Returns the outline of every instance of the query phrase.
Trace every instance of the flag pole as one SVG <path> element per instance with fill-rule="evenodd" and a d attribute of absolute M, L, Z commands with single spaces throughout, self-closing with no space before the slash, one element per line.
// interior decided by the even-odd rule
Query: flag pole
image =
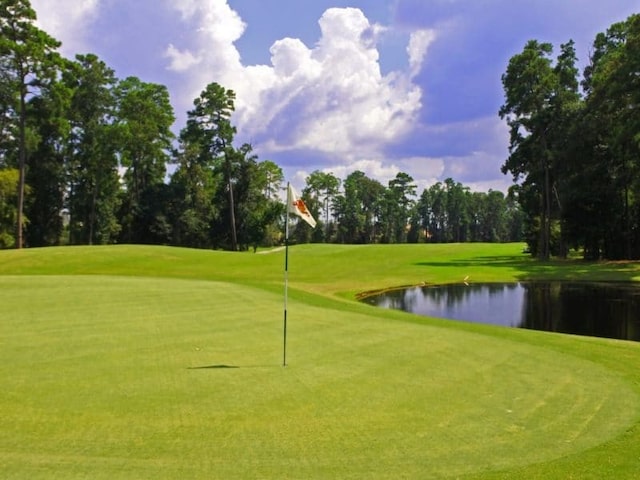
<path fill-rule="evenodd" d="M 286 367 L 286 357 L 287 335 L 287 311 L 288 289 L 288 260 L 289 238 L 289 206 L 291 202 L 290 195 L 290 186 L 288 181 L 287 186 L 287 199 L 285 219 L 285 257 L 284 280 L 284 307 L 283 330 L 283 367 Z"/>
<path fill-rule="evenodd" d="M 297 194 L 294 191 L 289 182 L 287 182 L 287 200 L 285 220 L 285 260 L 284 283 L 284 299 L 283 352 L 283 367 L 286 367 L 287 315 L 288 285 L 288 267 L 289 233 L 289 214 L 292 213 L 300 217 L 314 229 L 317 223 L 307 208 L 303 200 L 298 198 Z"/>

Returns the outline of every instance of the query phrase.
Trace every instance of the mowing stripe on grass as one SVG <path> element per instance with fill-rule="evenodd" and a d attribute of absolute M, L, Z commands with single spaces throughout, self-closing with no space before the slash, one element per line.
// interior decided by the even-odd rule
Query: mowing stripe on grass
<path fill-rule="evenodd" d="M 561 351 L 491 334 L 492 329 L 475 330 L 392 320 L 393 315 L 370 308 L 343 310 L 336 305 L 316 306 L 290 298 L 289 367 L 280 367 L 282 297 L 268 290 L 224 282 L 106 276 L 7 276 L 0 276 L 2 315 L 0 326 L 0 471 L 2 478 L 395 478 L 439 478 L 518 468 L 576 454 L 616 437 L 638 418 L 638 394 L 625 380 L 598 364 Z"/>

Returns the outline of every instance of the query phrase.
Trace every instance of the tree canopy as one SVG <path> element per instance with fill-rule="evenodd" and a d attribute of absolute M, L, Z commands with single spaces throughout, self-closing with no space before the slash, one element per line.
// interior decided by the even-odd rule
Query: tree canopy
<path fill-rule="evenodd" d="M 564 256 L 570 247 L 582 251 L 585 258 L 634 259 L 640 258 L 640 171 L 638 162 L 640 143 L 639 85 L 640 67 L 640 15 L 633 15 L 626 20 L 613 25 L 594 40 L 591 58 L 580 80 L 573 41 L 561 45 L 560 52 L 554 63 L 552 57 L 553 45 L 533 40 L 527 43 L 523 51 L 512 57 L 502 78 L 506 101 L 498 112 L 510 128 L 510 154 L 503 167 L 504 172 L 511 172 L 516 182 L 514 190 L 525 215 L 526 237 L 532 251 L 545 260 L 552 254 Z"/>
<path fill-rule="evenodd" d="M 236 145 L 236 127 L 232 124 L 236 92 L 214 82 L 206 85 L 188 113 L 185 125 L 174 135 L 175 117 L 167 87 L 132 77 L 120 79 L 104 61 L 91 52 L 68 60 L 58 54 L 59 42 L 36 27 L 36 16 L 28 0 L 0 0 L 0 248 L 67 244 L 146 243 L 241 250 L 282 243 L 285 216 L 283 169 L 272 161 L 259 159 L 251 144 Z M 526 240 L 532 253 L 542 259 L 578 250 L 587 258 L 640 259 L 640 114 L 640 15 L 633 15 L 596 36 L 587 68 L 580 74 L 573 40 L 558 46 L 532 39 L 509 61 L 501 78 L 505 100 L 498 113 L 510 129 L 509 152 L 501 170 L 515 181 L 508 195 L 499 191 L 477 192 L 451 178 L 420 188 L 410 173 L 400 171 L 385 183 L 354 170 L 341 179 L 329 170 L 314 170 L 307 177 L 301 195 L 319 225 L 314 231 L 302 224 L 292 229 L 292 241 L 353 243 L 513 241 Z"/>

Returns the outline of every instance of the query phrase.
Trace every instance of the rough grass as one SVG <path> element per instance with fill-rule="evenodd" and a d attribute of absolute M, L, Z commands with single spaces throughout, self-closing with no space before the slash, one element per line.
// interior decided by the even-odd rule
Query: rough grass
<path fill-rule="evenodd" d="M 640 468 L 640 347 L 631 342 L 575 337 L 423 318 L 355 303 L 352 297 L 358 292 L 406 284 L 450 282 L 469 276 L 472 281 L 551 278 L 635 280 L 640 272 L 636 264 L 535 263 L 520 254 L 522 245 L 388 246 L 304 246 L 290 248 L 288 366 L 282 368 L 283 251 L 252 255 L 157 247 L 82 247 L 0 252 L 0 477 L 10 479 L 195 478 L 634 478 Z"/>

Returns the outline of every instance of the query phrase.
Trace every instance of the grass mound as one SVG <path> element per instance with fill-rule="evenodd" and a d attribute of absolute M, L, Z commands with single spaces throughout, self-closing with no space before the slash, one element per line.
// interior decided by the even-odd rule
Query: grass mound
<path fill-rule="evenodd" d="M 474 247 L 390 246 L 386 248 L 323 246 L 300 246 L 291 250 L 287 368 L 282 368 L 282 251 L 267 255 L 236 254 L 153 247 L 102 247 L 0 252 L 0 299 L 3 313 L 0 325 L 0 477 L 13 478 L 496 478 L 633 478 L 640 466 L 638 422 L 640 409 L 637 343 L 565 336 L 422 318 L 354 303 L 351 292 L 422 281 L 451 281 L 464 270 L 479 278 L 502 276 L 502 280 L 538 275 L 635 277 L 634 265 L 535 264 L 517 255 L 520 245 Z"/>

